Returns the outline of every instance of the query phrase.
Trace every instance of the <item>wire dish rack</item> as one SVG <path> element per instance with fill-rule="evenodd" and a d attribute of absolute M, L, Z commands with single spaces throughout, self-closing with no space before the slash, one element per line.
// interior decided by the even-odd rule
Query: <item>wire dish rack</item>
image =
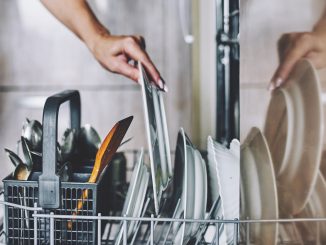
<path fill-rule="evenodd" d="M 164 229 L 158 229 L 163 227 L 167 228 L 171 227 L 174 223 L 182 223 L 184 222 L 189 224 L 200 223 L 201 227 L 209 227 L 206 231 L 206 237 L 204 236 L 196 242 L 187 244 L 221 244 L 219 233 L 217 233 L 213 236 L 209 237 L 209 229 L 212 228 L 219 230 L 224 225 L 232 225 L 236 231 L 233 244 L 263 244 L 262 241 L 255 241 L 250 238 L 251 227 L 255 225 L 260 225 L 276 223 L 288 230 L 291 237 L 287 238 L 279 237 L 277 244 L 326 244 L 319 240 L 318 236 L 322 235 L 318 232 L 321 222 L 326 222 L 326 218 L 292 219 L 264 220 L 204 220 L 182 219 L 158 218 L 153 216 L 149 217 L 131 218 L 132 217 L 102 216 L 99 214 L 96 216 L 88 216 L 56 215 L 53 213 L 45 214 L 39 212 L 43 210 L 35 205 L 35 207 L 29 207 L 0 201 L 0 203 L 17 210 L 17 212 L 32 212 L 32 217 L 34 225 L 32 230 L 33 234 L 33 243 L 25 241 L 23 236 L 12 244 L 48 244 L 52 245 L 57 244 L 89 244 L 87 241 L 83 240 L 83 236 L 76 236 L 63 242 L 56 234 L 56 225 L 63 222 L 68 223 L 71 219 L 81 224 L 91 222 L 96 222 L 96 244 L 100 245 L 105 244 L 116 244 L 113 238 L 117 233 L 122 222 L 123 233 L 122 244 L 173 244 L 173 234 L 163 232 Z M 308 223 L 315 227 L 316 231 L 316 236 L 315 240 L 307 240 L 297 233 L 295 225 L 303 222 Z M 49 240 L 45 242 L 40 241 L 40 232 L 37 228 L 40 221 L 45 219 L 48 220 L 49 228 Z M 127 228 L 130 222 L 137 222 L 137 234 L 131 239 L 127 239 Z M 3 231 L 0 232 L 0 244 L 6 244 L 7 234 Z"/>
<path fill-rule="evenodd" d="M 254 239 L 252 234 L 265 226 L 278 224 L 278 233 L 277 244 L 325 244 L 321 237 L 325 237 L 320 228 L 326 224 L 326 218 L 288 219 L 266 220 L 236 220 L 208 219 L 202 220 L 155 217 L 143 211 L 142 216 L 137 218 L 129 217 L 125 217 L 121 215 L 121 209 L 124 199 L 124 195 L 123 190 L 127 190 L 130 176 L 137 158 L 138 150 L 132 150 L 123 152 L 126 158 L 125 172 L 127 181 L 124 186 L 115 189 L 116 195 L 121 197 L 119 202 L 114 206 L 110 207 L 110 211 L 105 214 L 99 213 L 96 215 L 79 213 L 79 215 L 59 214 L 52 212 L 46 212 L 35 203 L 30 202 L 26 205 L 22 202 L 17 202 L 24 205 L 10 202 L 0 201 L 0 208 L 6 207 L 14 213 L 14 221 L 7 222 L 15 222 L 19 224 L 10 234 L 6 233 L 9 224 L 5 222 L 3 226 L 0 226 L 0 244 L 15 244 L 19 245 L 24 244 L 98 244 L 151 244 L 175 244 L 174 239 L 176 235 L 173 229 L 174 226 L 186 223 L 188 227 L 198 223 L 198 231 L 195 237 L 189 240 L 188 244 L 216 244 L 223 245 L 222 238 L 223 231 L 226 226 L 232 226 L 234 230 L 233 244 L 274 244 L 266 241 Z M 301 223 L 309 226 L 313 232 L 310 236 L 306 236 L 300 233 L 297 228 Z M 65 235 L 63 227 L 68 227 L 69 222 L 73 222 L 76 228 L 72 234 L 69 230 Z M 142 210 L 151 210 L 151 198 L 149 194 Z M 128 228 L 131 223 L 134 223 L 134 232 L 132 237 L 128 237 Z M 121 229 L 123 231 L 121 243 L 115 241 Z M 209 200 L 208 214 L 213 205 Z M 29 227 L 26 226 L 26 217 L 29 217 Z M 76 192 L 76 199 L 80 196 Z M 0 196 L 5 194 L 2 191 Z"/>

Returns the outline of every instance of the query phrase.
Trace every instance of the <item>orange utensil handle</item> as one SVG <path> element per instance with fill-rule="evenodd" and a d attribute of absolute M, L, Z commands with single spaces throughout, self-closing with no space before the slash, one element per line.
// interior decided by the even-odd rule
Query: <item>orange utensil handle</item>
<path fill-rule="evenodd" d="M 78 201 L 77 206 L 75 210 L 72 215 L 74 216 L 78 215 L 78 213 L 83 207 L 85 201 L 88 197 L 88 190 L 86 189 L 87 190 L 83 190 L 82 194 L 82 198 L 79 200 Z M 69 220 L 68 223 L 68 229 L 71 230 L 72 228 L 72 220 Z"/>

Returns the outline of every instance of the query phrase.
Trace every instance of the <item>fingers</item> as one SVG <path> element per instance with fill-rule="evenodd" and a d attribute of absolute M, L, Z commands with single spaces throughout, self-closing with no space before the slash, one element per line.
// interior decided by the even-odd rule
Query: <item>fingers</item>
<path fill-rule="evenodd" d="M 289 48 L 282 61 L 275 73 L 269 86 L 269 89 L 272 90 L 284 84 L 295 64 L 300 58 L 305 57 L 308 53 L 313 51 L 317 49 L 315 39 L 313 35 L 307 33 L 303 33 L 303 34 L 298 35 L 292 43 L 291 47 Z"/>
<path fill-rule="evenodd" d="M 144 67 L 149 74 L 150 77 L 153 82 L 162 90 L 167 91 L 167 88 L 165 84 L 158 71 L 151 60 L 147 54 L 141 47 L 139 43 L 140 43 L 141 39 L 137 39 L 136 41 L 134 37 L 127 37 L 125 41 L 124 49 L 124 53 L 132 59 L 136 61 L 140 61 L 144 66 Z"/>
<path fill-rule="evenodd" d="M 110 66 L 112 67 L 111 70 L 112 72 L 120 74 L 127 77 L 132 80 L 138 83 L 139 73 L 138 69 L 133 66 L 122 60 L 118 61 L 118 60 L 112 63 L 114 64 Z"/>

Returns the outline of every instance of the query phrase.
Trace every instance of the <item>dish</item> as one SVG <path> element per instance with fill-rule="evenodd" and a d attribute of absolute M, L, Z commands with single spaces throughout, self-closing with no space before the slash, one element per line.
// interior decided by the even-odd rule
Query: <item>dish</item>
<path fill-rule="evenodd" d="M 291 73 L 287 83 L 284 87 L 273 92 L 267 114 L 264 133 L 269 144 L 277 178 L 278 185 L 279 203 L 281 215 L 287 217 L 299 213 L 304 207 L 307 202 L 315 184 L 320 163 L 322 147 L 323 125 L 323 114 L 321 96 L 321 90 L 318 77 L 314 68 L 308 60 L 300 60 Z"/>
<path fill-rule="evenodd" d="M 146 196 L 147 188 L 149 180 L 149 173 L 144 163 L 143 158 L 143 149 L 142 149 L 137 163 L 133 171 L 130 183 L 124 204 L 122 212 L 122 216 L 133 217 L 140 217 L 143 208 L 144 202 Z M 130 221 L 128 225 L 127 237 L 130 238 L 136 229 L 137 222 L 135 221 Z M 120 231 L 116 239 L 116 245 L 118 245 L 121 243 L 123 234 L 123 226 L 121 222 L 120 227 Z"/>
<path fill-rule="evenodd" d="M 224 216 L 224 211 L 222 210 L 222 206 L 220 194 L 220 190 L 218 177 L 216 165 L 217 165 L 217 161 L 215 152 L 215 148 L 213 139 L 209 136 L 207 141 L 208 161 L 208 175 L 209 183 L 208 191 L 209 189 L 212 200 L 213 205 L 212 206 L 209 215 L 206 216 L 206 219 L 224 219 L 223 214 Z M 210 230 L 213 230 L 215 234 L 217 230 L 215 226 L 211 225 L 206 227 L 201 233 L 205 233 L 205 239 L 208 243 L 212 243 L 213 241 L 211 238 L 215 236 L 210 234 Z M 226 244 L 226 237 L 224 223 L 220 224 L 219 239 L 219 244 Z M 200 238 L 197 236 L 197 240 Z"/>
<path fill-rule="evenodd" d="M 223 218 L 226 219 L 239 219 L 240 205 L 240 143 L 238 140 L 234 139 L 231 141 L 229 149 L 218 143 L 213 141 L 215 152 L 216 165 L 220 192 L 222 208 Z M 228 245 L 234 242 L 233 238 L 237 236 L 234 232 L 234 225 L 225 225 L 225 231 Z"/>
<path fill-rule="evenodd" d="M 172 171 L 170 155 L 170 149 L 168 137 L 164 106 L 162 95 L 158 89 L 150 83 L 145 71 L 140 62 L 138 62 L 138 66 L 140 73 L 140 77 L 139 82 L 141 86 L 144 110 L 147 137 L 151 171 L 153 185 L 154 201 L 155 211 L 157 215 L 159 212 L 160 202 L 163 191 L 167 188 L 170 179 L 172 175 Z"/>
<path fill-rule="evenodd" d="M 184 150 L 184 165 L 182 177 L 182 191 L 181 195 L 180 204 L 175 214 L 175 218 L 189 219 L 193 218 L 194 212 L 194 208 L 195 196 L 194 192 L 195 184 L 193 180 L 195 179 L 195 174 L 194 170 L 195 158 L 191 143 L 189 139 L 184 132 L 185 131 L 181 128 L 179 132 L 178 138 L 178 142 Z M 174 240 L 173 244 L 184 244 L 190 239 L 192 223 L 182 223 L 176 222 L 173 227 L 174 233 L 176 234 Z M 180 176 L 179 174 L 174 176 Z M 180 164 L 176 162 L 175 164 Z M 184 147 L 182 146 L 184 143 Z"/>
<path fill-rule="evenodd" d="M 278 203 L 276 181 L 273 167 L 273 163 L 266 140 L 258 128 L 252 128 L 249 134 L 241 147 L 241 200 L 241 219 L 278 219 Z M 251 233 L 250 236 L 255 242 L 255 244 L 277 244 L 278 228 L 278 223 L 258 223 L 250 226 Z"/>
<path fill-rule="evenodd" d="M 295 218 L 321 218 L 326 217 L 326 183 L 324 178 L 320 172 L 319 172 L 314 190 L 311 195 L 307 204 L 301 213 L 295 216 Z M 298 229 L 304 238 L 305 242 L 315 243 L 318 235 L 317 230 L 317 223 L 305 222 L 302 223 L 296 223 Z M 324 244 L 326 243 L 326 222 L 318 222 L 319 226 L 319 243 Z"/>
<path fill-rule="evenodd" d="M 195 156 L 194 167 L 194 172 L 195 178 L 194 185 L 195 185 L 193 190 L 195 195 L 194 202 L 194 211 L 193 218 L 196 219 L 203 219 L 205 218 L 205 214 L 207 201 L 207 172 L 205 163 L 200 153 L 197 149 L 193 148 L 192 151 L 193 151 Z M 193 223 L 193 225 L 191 235 L 192 236 L 196 235 L 198 231 L 200 224 L 201 223 Z"/>

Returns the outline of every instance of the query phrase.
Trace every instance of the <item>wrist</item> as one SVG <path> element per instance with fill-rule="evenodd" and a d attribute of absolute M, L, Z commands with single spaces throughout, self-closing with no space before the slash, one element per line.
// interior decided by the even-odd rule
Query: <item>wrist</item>
<path fill-rule="evenodd" d="M 106 38 L 110 36 L 111 35 L 108 29 L 101 25 L 99 25 L 95 27 L 92 32 L 91 32 L 86 35 L 85 36 L 84 41 L 89 50 L 93 53 L 95 52 L 97 44 L 104 38 Z"/>

